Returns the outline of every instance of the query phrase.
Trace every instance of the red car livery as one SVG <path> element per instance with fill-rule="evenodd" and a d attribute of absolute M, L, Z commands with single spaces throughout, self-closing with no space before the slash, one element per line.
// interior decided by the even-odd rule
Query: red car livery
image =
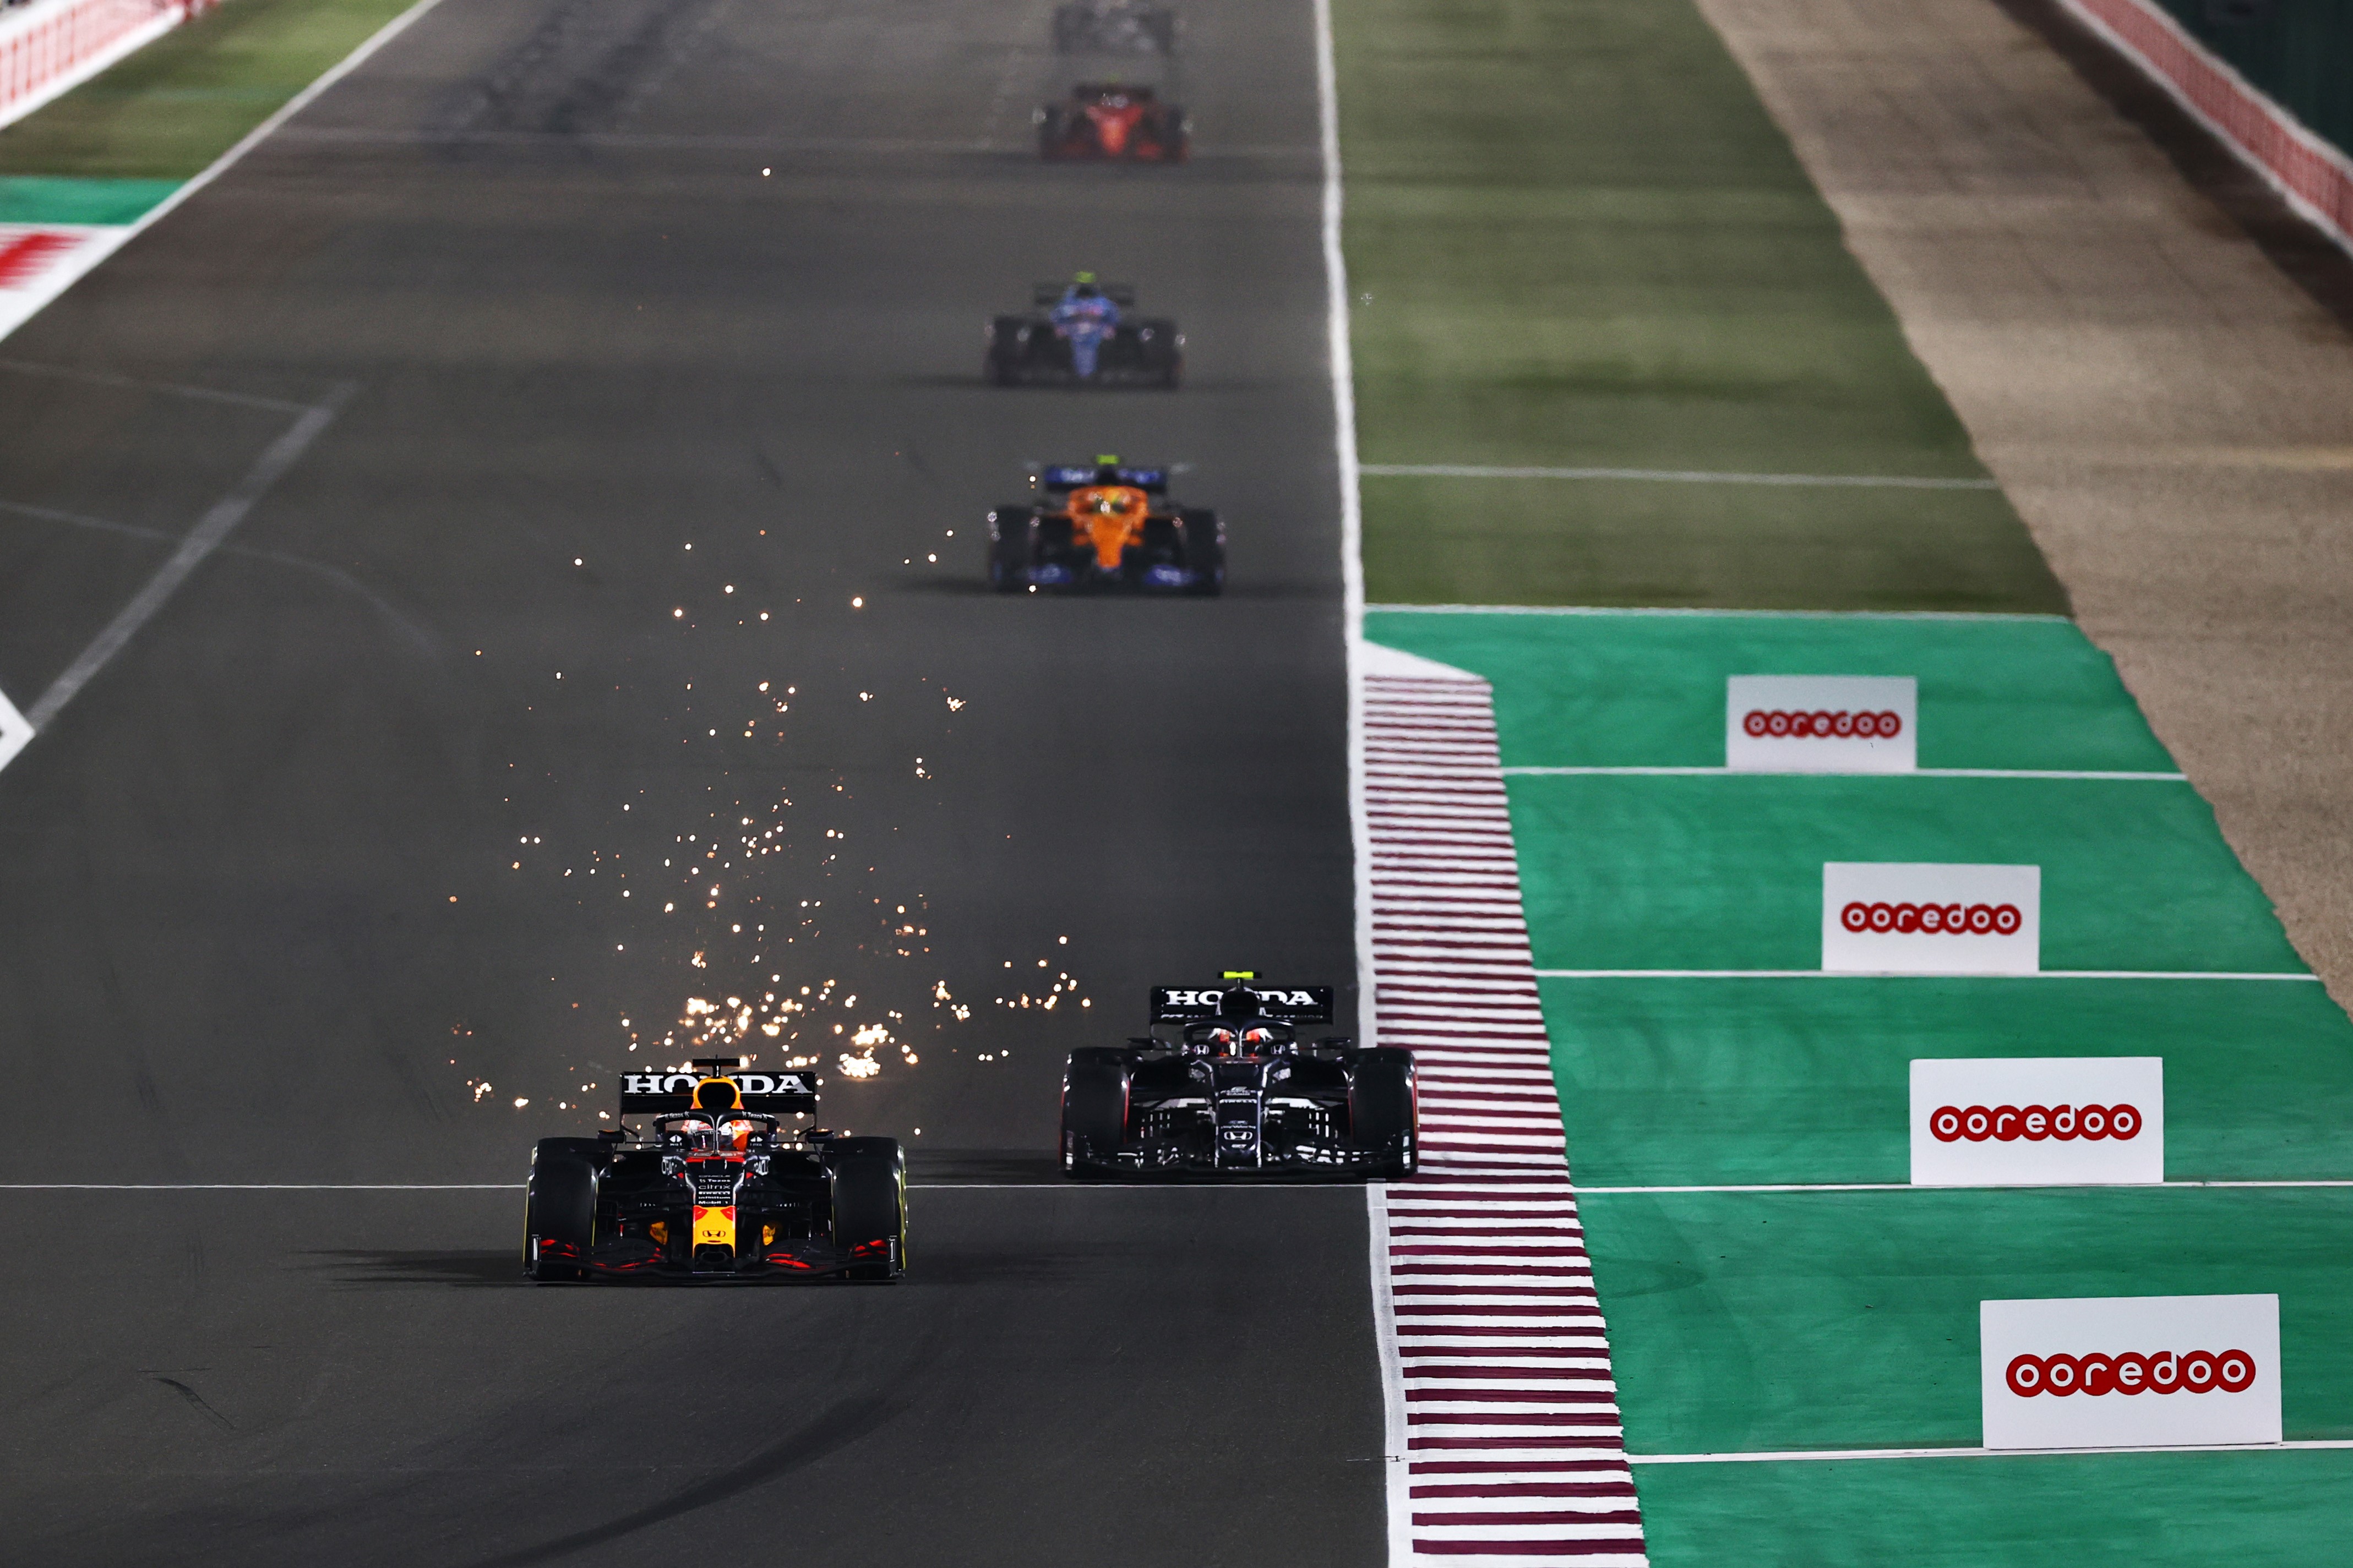
<path fill-rule="evenodd" d="M 1167 163 L 1185 162 L 1189 151 L 1189 123 L 1181 107 L 1161 102 L 1152 88 L 1103 84 L 1083 84 L 1074 88 L 1068 101 L 1041 107 L 1035 115 L 1041 156 L 1049 160 L 1083 159 Z"/>

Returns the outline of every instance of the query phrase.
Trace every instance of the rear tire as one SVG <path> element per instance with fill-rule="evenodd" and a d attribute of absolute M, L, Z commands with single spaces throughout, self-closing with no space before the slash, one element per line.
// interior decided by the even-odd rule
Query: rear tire
<path fill-rule="evenodd" d="M 1073 1053 L 1066 1068 L 1061 1110 L 1061 1160 L 1066 1177 L 1082 1179 L 1113 1173 L 1117 1166 L 1101 1156 L 1118 1151 L 1124 1140 L 1130 1097 L 1129 1069 L 1115 1052 L 1084 1051 Z"/>
<path fill-rule="evenodd" d="M 905 1268 L 907 1226 L 903 1152 L 896 1140 L 886 1138 L 852 1138 L 835 1141 L 826 1151 L 825 1160 L 831 1171 L 831 1218 L 833 1245 L 845 1255 L 857 1247 L 882 1247 L 882 1256 L 849 1265 L 843 1277 L 854 1280 L 891 1281 L 901 1278 Z"/>
<path fill-rule="evenodd" d="M 1027 574 L 1034 560 L 1034 510 L 1027 505 L 1004 505 L 991 511 L 988 521 L 990 542 L 989 582 L 997 593 L 1013 594 L 1028 586 Z"/>
<path fill-rule="evenodd" d="M 1349 1113 L 1351 1141 L 1360 1147 L 1384 1147 L 1403 1138 L 1400 1156 L 1378 1169 L 1377 1174 L 1391 1179 L 1409 1178 L 1418 1168 L 1419 1150 L 1417 1103 L 1414 1067 L 1410 1053 L 1400 1049 L 1378 1047 L 1357 1054 L 1350 1064 Z"/>
<path fill-rule="evenodd" d="M 1184 564 L 1199 574 L 1186 592 L 1196 596 L 1216 596 L 1221 593 L 1225 578 L 1225 535 L 1222 523 L 1214 510 L 1188 509 L 1180 513 L 1179 528 L 1184 548 Z"/>
<path fill-rule="evenodd" d="M 540 1140 L 534 1148 L 526 1196 L 526 1233 L 522 1256 L 525 1277 L 541 1283 L 579 1280 L 589 1277 L 583 1262 L 593 1244 L 596 1205 L 596 1173 L 602 1146 L 594 1139 L 554 1138 Z M 555 1248 L 568 1249 L 569 1257 L 545 1256 Z"/>

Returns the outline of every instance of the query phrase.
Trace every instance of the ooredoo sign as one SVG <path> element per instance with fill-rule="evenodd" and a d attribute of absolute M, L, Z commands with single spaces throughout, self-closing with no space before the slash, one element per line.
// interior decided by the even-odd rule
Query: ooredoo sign
<path fill-rule="evenodd" d="M 2031 973 L 2039 971 L 2039 866 L 1831 862 L 1823 867 L 1822 967 L 1825 971 L 1866 973 Z"/>
<path fill-rule="evenodd" d="M 1728 770 L 1780 773 L 1883 773 L 1913 771 L 1916 766 L 1916 681 L 1910 677 L 1733 676 L 1727 681 L 1725 766 Z"/>
<path fill-rule="evenodd" d="M 2133 1184 L 2164 1181 L 2162 1058 L 2138 1058 L 1916 1059 L 1910 1063 L 1911 1182 L 1921 1185 Z"/>
<path fill-rule="evenodd" d="M 1984 1447 L 1990 1448 L 2145 1447 L 2215 1444 L 2273 1444 L 2282 1440 L 2278 1300 L 2274 1294 L 1981 1301 L 1980 1305 L 1981 1391 Z"/>

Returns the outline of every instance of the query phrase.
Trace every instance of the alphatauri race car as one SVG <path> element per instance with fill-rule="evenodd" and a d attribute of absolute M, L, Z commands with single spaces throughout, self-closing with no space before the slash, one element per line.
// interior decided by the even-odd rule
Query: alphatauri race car
<path fill-rule="evenodd" d="M 1034 114 L 1041 156 L 1048 160 L 1105 160 L 1168 163 L 1184 162 L 1189 155 L 1189 121 L 1181 107 L 1161 102 L 1152 87 L 1113 84 L 1079 84 L 1064 102 L 1040 107 Z"/>
<path fill-rule="evenodd" d="M 1166 9 L 1133 0 L 1078 0 L 1056 7 L 1052 26 L 1055 48 L 1060 52 L 1155 53 L 1164 55 L 1175 52 L 1178 26 L 1176 16 Z"/>
<path fill-rule="evenodd" d="M 745 1058 L 698 1059 L 683 1068 L 621 1075 L 620 1127 L 594 1138 L 546 1138 L 536 1143 L 527 1190 L 523 1267 L 527 1278 L 545 1282 L 634 1278 L 723 1281 L 810 1279 L 895 1280 L 905 1268 L 907 1223 L 903 1152 L 896 1139 L 796 1131 L 785 1121 L 815 1113 L 818 1079 L 806 1072 L 752 1072 Z M 638 1130 L 628 1124 L 633 1114 L 649 1118 Z"/>
<path fill-rule="evenodd" d="M 1176 507 L 1167 496 L 1167 469 L 1128 466 L 1107 455 L 1092 466 L 1049 466 L 1031 475 L 1035 500 L 1000 506 L 987 514 L 990 582 L 997 592 L 1097 590 L 1214 595 L 1221 591 L 1225 575 L 1224 527 L 1214 510 Z"/>
<path fill-rule="evenodd" d="M 1344 1037 L 1301 1042 L 1296 1026 L 1331 1023 L 1330 987 L 1286 988 L 1257 984 L 1254 974 L 1230 971 L 1219 987 L 1155 987 L 1151 994 L 1151 1024 L 1179 1026 L 1175 1038 L 1144 1036 L 1116 1047 L 1082 1047 L 1069 1057 L 1061 1099 L 1061 1159 L 1065 1174 L 1074 1178 L 1274 1174 L 1402 1178 L 1414 1173 L 1419 1155 L 1416 1079 L 1411 1052 L 1395 1047 L 1360 1047 Z"/>
<path fill-rule="evenodd" d="M 985 376 L 995 385 L 1140 385 L 1173 390 L 1182 380 L 1184 338 L 1172 319 L 1130 316 L 1136 294 L 1130 284 L 1105 283 L 1098 291 L 1120 311 L 1117 321 L 1091 342 L 1091 374 L 1082 374 L 1073 353 L 1071 330 L 1059 327 L 1050 310 L 1066 299 L 1067 285 L 1042 282 L 1033 288 L 1032 309 L 1027 313 L 993 316 L 986 332 Z"/>

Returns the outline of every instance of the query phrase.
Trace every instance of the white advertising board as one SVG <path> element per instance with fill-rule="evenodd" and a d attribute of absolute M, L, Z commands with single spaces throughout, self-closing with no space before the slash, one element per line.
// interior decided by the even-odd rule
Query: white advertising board
<path fill-rule="evenodd" d="M 1733 676 L 1727 681 L 1725 767 L 1731 771 L 1851 773 L 1907 772 L 1916 768 L 1916 680 L 1912 677 Z"/>
<path fill-rule="evenodd" d="M 2253 1294 L 1981 1301 L 1980 1322 L 1983 1442 L 1988 1448 L 2161 1447 L 2172 1446 L 2278 1443 L 2283 1436 L 2277 1296 Z"/>
<path fill-rule="evenodd" d="M 2155 1184 L 2164 1180 L 2162 1058 L 1914 1059 L 1910 1064 L 1911 1181 L 1915 1185 Z"/>
<path fill-rule="evenodd" d="M 2039 971 L 2039 866 L 1831 862 L 1823 867 L 1822 968 L 1828 972 L 1868 973 L 2031 973 Z"/>

